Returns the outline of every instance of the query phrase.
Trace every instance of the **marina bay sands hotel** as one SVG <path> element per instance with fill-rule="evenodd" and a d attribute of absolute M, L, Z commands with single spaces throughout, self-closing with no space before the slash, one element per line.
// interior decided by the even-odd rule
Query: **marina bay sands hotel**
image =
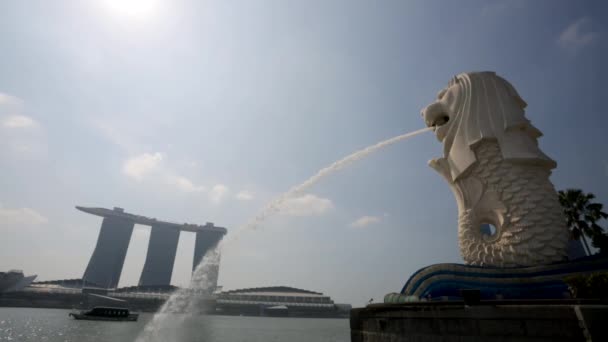
<path fill-rule="evenodd" d="M 139 286 L 165 286 L 170 285 L 180 232 L 185 231 L 196 233 L 192 270 L 197 266 L 207 251 L 218 243 L 227 232 L 226 228 L 214 226 L 212 222 L 201 225 L 172 223 L 125 212 L 122 208 L 116 207 L 112 209 L 84 207 L 76 206 L 78 210 L 91 214 L 103 217 L 102 224 L 96 246 L 83 276 L 83 280 L 103 288 L 117 288 L 133 230 L 135 224 L 151 226 L 151 230 L 145 262 L 139 281 Z M 212 272 L 217 276 L 218 272 Z M 218 284 L 216 278 L 214 284 Z"/>

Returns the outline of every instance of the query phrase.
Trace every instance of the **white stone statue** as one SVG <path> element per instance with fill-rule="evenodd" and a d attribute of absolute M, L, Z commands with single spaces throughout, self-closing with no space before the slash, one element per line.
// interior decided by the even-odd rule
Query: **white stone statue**
<path fill-rule="evenodd" d="M 504 267 L 546 264 L 566 260 L 567 254 L 568 232 L 556 191 L 548 176 L 557 164 L 539 149 L 537 139 L 543 134 L 525 118 L 524 111 L 526 105 L 511 84 L 493 72 L 472 72 L 459 74 L 450 81 L 447 88 L 440 91 L 436 101 L 423 109 L 422 114 L 427 126 L 434 126 L 437 139 L 443 143 L 444 157 L 429 161 L 429 165 L 441 174 L 448 182 L 457 200 L 459 215 L 459 243 L 462 256 L 466 264 Z M 495 232 L 490 233 L 481 231 L 484 224 L 495 226 Z"/>

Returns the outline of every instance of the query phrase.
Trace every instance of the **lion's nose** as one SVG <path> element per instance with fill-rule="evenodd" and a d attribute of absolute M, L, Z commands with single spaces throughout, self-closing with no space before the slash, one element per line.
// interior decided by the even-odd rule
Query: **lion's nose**
<path fill-rule="evenodd" d="M 445 124 L 449 120 L 449 116 L 447 115 L 443 105 L 439 102 L 434 102 L 422 110 L 422 115 L 426 125 L 429 127 Z"/>

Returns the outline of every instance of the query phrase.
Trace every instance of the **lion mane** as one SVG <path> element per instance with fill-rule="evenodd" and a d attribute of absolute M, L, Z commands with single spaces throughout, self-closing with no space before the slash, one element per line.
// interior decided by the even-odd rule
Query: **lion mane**
<path fill-rule="evenodd" d="M 456 180 L 462 175 L 477 161 L 474 151 L 475 146 L 484 140 L 495 140 L 498 144 L 504 160 L 519 162 L 531 162 L 544 164 L 551 169 L 556 168 L 556 163 L 539 149 L 537 140 L 543 134 L 525 118 L 524 110 L 527 105 L 511 84 L 493 72 L 469 72 L 459 74 L 450 80 L 448 87 L 456 85 L 459 89 L 456 100 L 458 109 L 451 121 L 444 143 L 444 155 L 448 162 L 452 180 Z"/>

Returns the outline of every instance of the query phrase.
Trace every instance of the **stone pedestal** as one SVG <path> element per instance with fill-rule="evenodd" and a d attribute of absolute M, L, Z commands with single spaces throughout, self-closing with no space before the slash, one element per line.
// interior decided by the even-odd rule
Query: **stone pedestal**
<path fill-rule="evenodd" d="M 598 302 L 566 300 L 560 301 L 483 301 L 474 306 L 465 306 L 463 302 L 434 302 L 403 304 L 376 304 L 352 310 L 350 321 L 352 342 L 401 341 L 431 342 L 472 341 L 569 341 L 608 341 L 608 306 Z"/>

